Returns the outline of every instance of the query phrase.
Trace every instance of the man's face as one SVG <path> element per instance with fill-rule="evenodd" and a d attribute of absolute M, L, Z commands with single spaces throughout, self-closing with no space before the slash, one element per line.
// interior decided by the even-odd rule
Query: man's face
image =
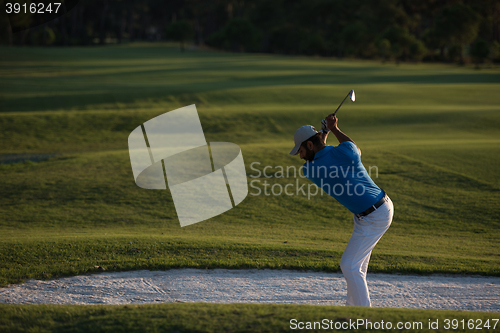
<path fill-rule="evenodd" d="M 313 149 L 309 149 L 307 146 L 301 145 L 299 149 L 299 152 L 300 158 L 310 162 L 314 160 L 315 152 L 314 153 Z M 312 146 L 312 143 L 308 141 L 307 145 Z"/>

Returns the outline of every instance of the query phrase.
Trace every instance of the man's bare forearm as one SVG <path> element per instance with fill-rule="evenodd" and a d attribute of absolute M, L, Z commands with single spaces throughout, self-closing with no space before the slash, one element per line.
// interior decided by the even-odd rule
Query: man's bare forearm
<path fill-rule="evenodd" d="M 337 127 L 336 127 L 331 130 L 334 135 L 335 135 L 339 142 L 340 143 L 346 142 L 347 141 L 351 141 L 351 142 L 355 143 L 350 137 L 345 134 Z"/>
<path fill-rule="evenodd" d="M 353 142 L 356 146 L 360 154 L 361 154 L 361 150 L 360 149 L 350 137 L 345 134 L 337 127 L 335 127 L 331 132 L 335 135 L 339 142 L 340 143 L 342 143 L 348 141 Z"/>
<path fill-rule="evenodd" d="M 324 146 L 326 146 L 327 139 L 329 132 L 325 133 L 326 132 L 321 131 L 321 140 Z"/>
<path fill-rule="evenodd" d="M 353 140 L 339 129 L 337 125 L 338 119 L 332 114 L 330 114 L 330 115 L 326 117 L 328 129 L 335 135 L 339 142 L 340 143 L 342 143 L 348 141 L 352 142 L 357 146 Z M 361 155 L 361 151 L 358 146 L 358 149 Z"/>

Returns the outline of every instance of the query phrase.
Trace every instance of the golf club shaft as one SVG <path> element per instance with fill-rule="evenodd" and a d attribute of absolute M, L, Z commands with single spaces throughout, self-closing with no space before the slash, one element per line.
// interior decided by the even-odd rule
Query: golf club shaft
<path fill-rule="evenodd" d="M 340 108 L 344 102 L 347 98 L 348 96 L 349 98 L 350 93 L 347 94 L 349 95 L 346 96 L 338 107 L 333 114 L 333 116 L 335 116 L 337 112 Z"/>

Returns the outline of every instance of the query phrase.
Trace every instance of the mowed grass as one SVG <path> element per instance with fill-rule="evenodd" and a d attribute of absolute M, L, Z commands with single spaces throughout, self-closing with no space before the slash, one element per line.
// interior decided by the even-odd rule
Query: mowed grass
<path fill-rule="evenodd" d="M 393 224 L 374 250 L 369 269 L 374 272 L 483 274 L 500 276 L 500 180 L 497 173 L 500 162 L 500 70 L 496 68 L 478 71 L 468 67 L 419 64 L 383 65 L 373 62 L 196 51 L 179 52 L 178 48 L 160 44 L 134 44 L 127 46 L 82 48 L 0 48 L 0 154 L 56 154 L 46 161 L 1 165 L 0 286 L 33 278 L 51 278 L 99 271 L 96 265 L 110 270 L 165 269 L 173 267 L 311 269 L 338 272 L 341 255 L 353 230 L 352 214 L 331 198 L 315 191 L 308 181 L 285 170 L 303 165 L 297 156 L 289 156 L 295 129 L 307 123 L 319 127 L 320 120 L 333 111 L 351 88 L 357 92 L 357 102 L 344 105 L 338 114 L 340 128 L 354 139 L 363 152 L 362 159 L 376 181 L 391 197 L 396 207 Z M 189 104 L 196 104 L 207 141 L 235 142 L 242 148 L 250 188 L 248 197 L 234 209 L 206 221 L 181 229 L 169 190 L 145 190 L 135 186 L 127 150 L 127 137 L 135 127 L 160 114 Z M 289 183 L 294 195 L 271 195 Z M 328 141 L 335 146 L 335 137 Z"/>
<path fill-rule="evenodd" d="M 469 332 L 475 329 L 484 332 L 498 332 L 500 323 L 496 313 L 456 311 L 346 307 L 300 305 L 252 304 L 222 304 L 178 303 L 174 304 L 100 306 L 65 305 L 0 305 L 0 329 L 4 332 L 27 331 L 48 332 L 214 332 L 289 332 L 294 330 L 311 332 L 340 331 L 372 332 L 377 331 L 386 332 L 401 331 L 424 332 Z"/>

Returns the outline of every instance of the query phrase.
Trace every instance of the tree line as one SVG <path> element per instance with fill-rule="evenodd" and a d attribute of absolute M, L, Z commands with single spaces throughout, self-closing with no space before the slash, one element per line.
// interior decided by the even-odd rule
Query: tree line
<path fill-rule="evenodd" d="M 469 61 L 480 63 L 487 61 L 500 61 L 500 0 L 258 0 L 80 0 L 76 6 L 60 17 L 43 24 L 17 32 L 12 30 L 12 25 L 32 25 L 36 14 L 27 14 L 11 23 L 4 11 L 5 4 L 10 0 L 0 0 L 3 9 L 0 13 L 0 43 L 10 45 L 98 45 L 136 41 L 178 41 L 183 51 L 185 42 L 236 52 L 258 52 L 297 55 L 310 55 L 403 61 L 442 61 L 463 63 Z"/>

